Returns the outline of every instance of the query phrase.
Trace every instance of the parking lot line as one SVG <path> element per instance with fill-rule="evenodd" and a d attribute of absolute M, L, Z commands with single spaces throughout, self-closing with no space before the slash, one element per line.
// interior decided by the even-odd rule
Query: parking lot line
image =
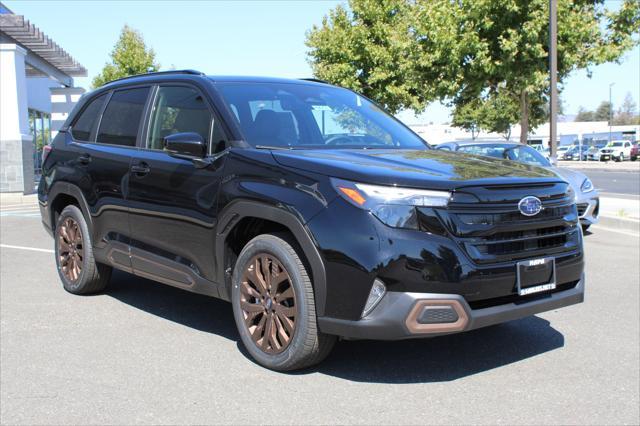
<path fill-rule="evenodd" d="M 50 249 L 45 249 L 33 247 L 29 247 L 12 245 L 4 244 L 0 244 L 0 248 L 5 248 L 21 250 L 32 251 L 48 253 L 54 253 L 54 250 Z"/>

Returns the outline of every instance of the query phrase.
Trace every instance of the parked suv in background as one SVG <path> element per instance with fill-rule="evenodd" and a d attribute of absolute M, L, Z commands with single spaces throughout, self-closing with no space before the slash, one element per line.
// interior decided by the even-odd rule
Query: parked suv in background
<path fill-rule="evenodd" d="M 631 158 L 631 152 L 632 142 L 625 140 L 620 140 L 618 141 L 613 141 L 600 150 L 600 161 L 604 161 L 612 159 L 619 162 Z"/>
<path fill-rule="evenodd" d="M 192 70 L 150 74 L 115 81 L 84 96 L 57 135 L 44 162 L 38 193 L 44 227 L 54 235 L 56 264 L 64 289 L 77 295 L 103 291 L 114 268 L 177 287 L 231 301 L 240 339 L 256 362 L 276 370 L 293 370 L 317 363 L 329 353 L 337 337 L 389 340 L 432 336 L 470 330 L 582 302 L 584 289 L 582 236 L 571 186 L 548 170 L 504 160 L 433 150 L 410 130 L 367 99 L 351 91 L 315 81 L 238 77 L 208 77 Z"/>

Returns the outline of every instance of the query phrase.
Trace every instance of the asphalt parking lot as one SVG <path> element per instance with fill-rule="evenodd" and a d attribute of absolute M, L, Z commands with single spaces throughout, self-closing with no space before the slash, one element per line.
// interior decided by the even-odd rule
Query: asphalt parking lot
<path fill-rule="evenodd" d="M 328 359 L 319 367 L 293 374 L 275 373 L 252 363 L 239 344 L 229 304 L 117 272 L 105 294 L 78 298 L 63 291 L 55 271 L 51 240 L 42 228 L 35 206 L 1 206 L 0 281 L 0 423 L 5 424 L 206 424 L 425 424 L 460 423 L 541 424 L 639 424 L 640 237 L 595 228 L 586 238 L 587 268 L 586 303 L 474 332 L 431 339 L 398 342 L 340 341 Z"/>

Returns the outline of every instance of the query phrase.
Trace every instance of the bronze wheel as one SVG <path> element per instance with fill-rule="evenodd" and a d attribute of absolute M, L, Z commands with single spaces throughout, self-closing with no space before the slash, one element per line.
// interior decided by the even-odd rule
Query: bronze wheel
<path fill-rule="evenodd" d="M 254 256 L 247 265 L 242 276 L 240 286 L 240 303 L 245 325 L 255 345 L 264 352 L 270 354 L 276 354 L 285 350 L 289 345 L 294 335 L 296 324 L 296 295 L 289 274 L 280 261 L 270 254 L 262 253 Z"/>
<path fill-rule="evenodd" d="M 83 239 L 79 224 L 72 217 L 66 217 L 62 223 L 58 226 L 58 239 L 57 237 L 59 263 L 61 271 L 64 276 L 69 282 L 73 283 L 77 282 L 81 275 L 83 264 Z"/>

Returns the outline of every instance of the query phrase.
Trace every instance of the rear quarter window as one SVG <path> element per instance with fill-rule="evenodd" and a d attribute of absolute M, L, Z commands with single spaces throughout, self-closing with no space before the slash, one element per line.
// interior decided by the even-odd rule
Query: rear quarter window
<path fill-rule="evenodd" d="M 75 140 L 84 141 L 90 141 L 91 136 L 93 131 L 95 131 L 97 125 L 100 112 L 107 95 L 103 94 L 88 102 L 87 106 L 82 111 L 77 119 L 71 128 L 72 135 Z"/>

